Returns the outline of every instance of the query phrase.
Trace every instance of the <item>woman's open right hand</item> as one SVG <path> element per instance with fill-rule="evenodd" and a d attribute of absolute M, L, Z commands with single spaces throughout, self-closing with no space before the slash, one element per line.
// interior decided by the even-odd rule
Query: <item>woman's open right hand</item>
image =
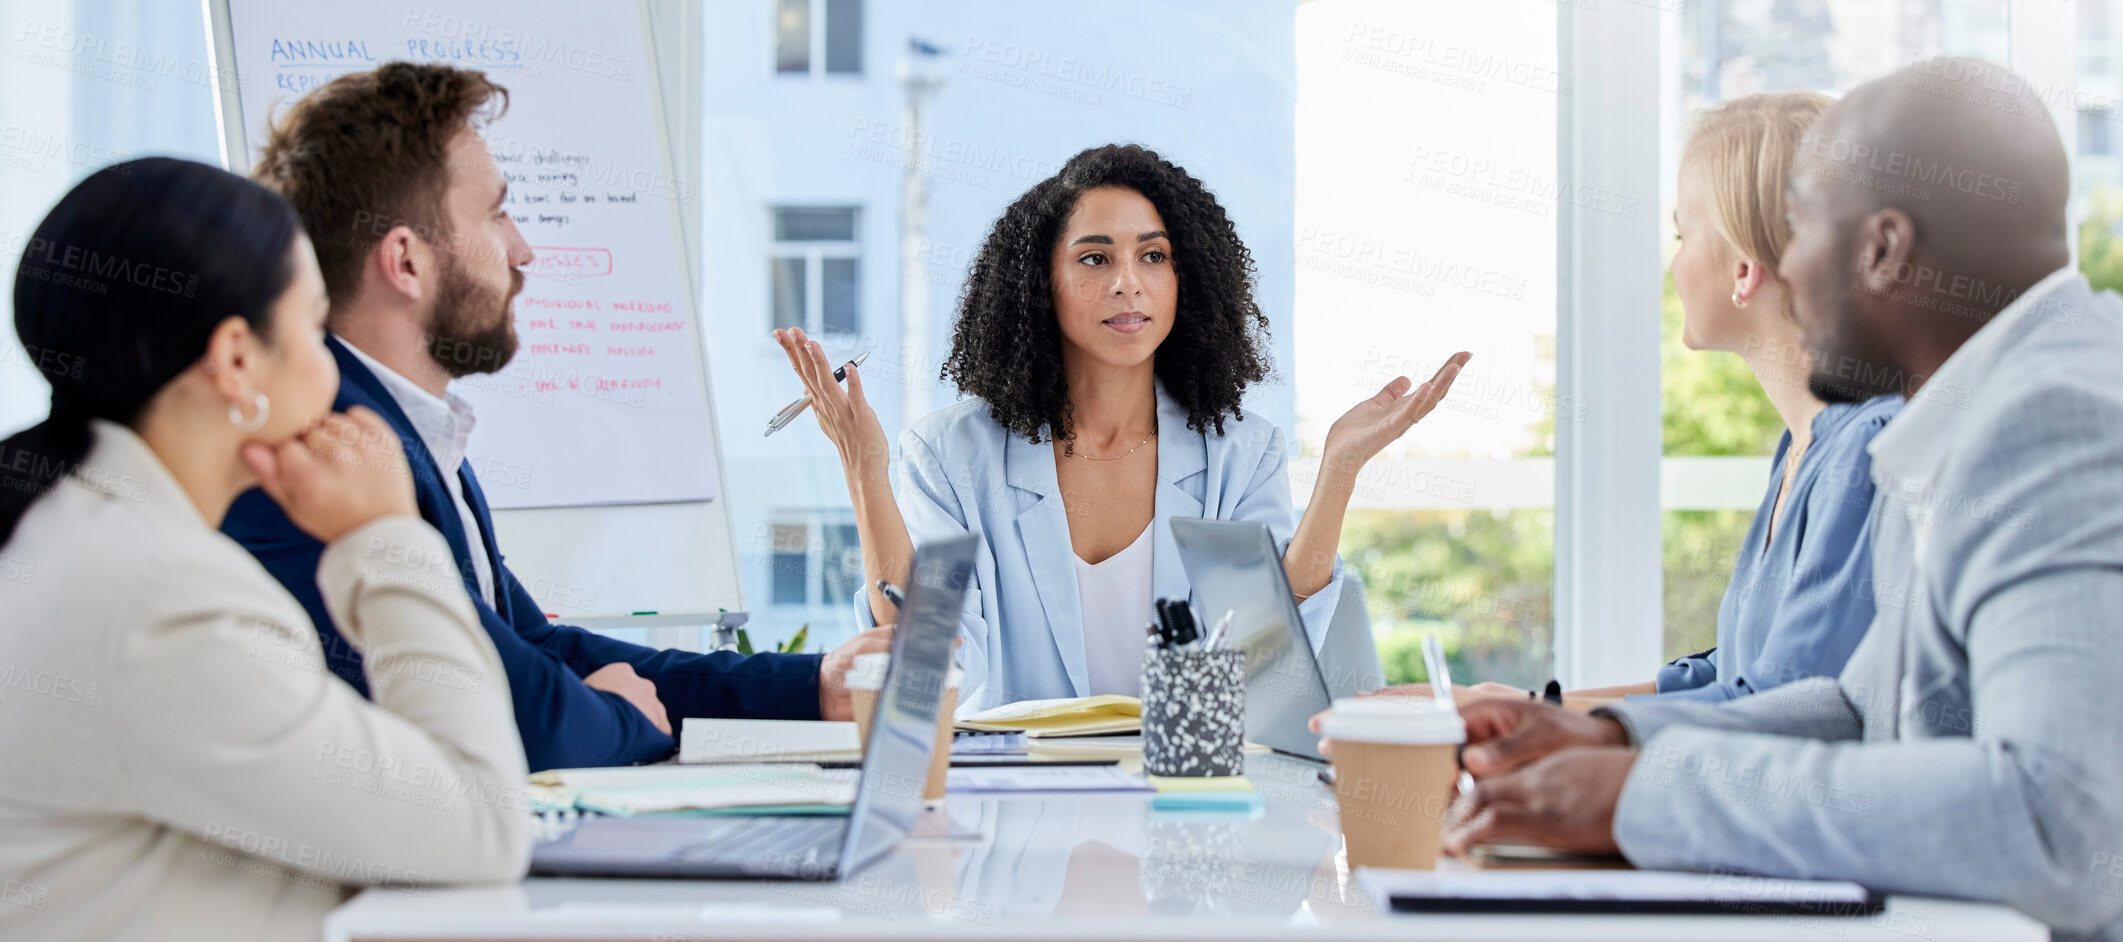
<path fill-rule="evenodd" d="M 896 621 L 897 607 L 879 588 L 880 579 L 905 585 L 915 551 L 893 494 L 889 473 L 890 440 L 866 399 L 860 374 L 852 361 L 846 365 L 846 389 L 833 379 L 833 369 L 819 344 L 808 339 L 800 328 L 774 330 L 774 335 L 811 398 L 810 412 L 839 451 L 854 505 L 870 612 L 880 625 Z"/>
<path fill-rule="evenodd" d="M 411 476 L 398 434 L 375 412 L 356 405 L 345 414 L 329 414 L 307 430 L 274 446 L 255 441 L 243 445 L 242 455 L 264 489 L 298 527 L 327 544 L 378 518 L 396 515 L 419 516 Z"/>
<path fill-rule="evenodd" d="M 820 344 L 807 338 L 800 328 L 777 329 L 772 333 L 789 358 L 793 371 L 798 375 L 811 399 L 810 410 L 819 426 L 840 452 L 845 471 L 852 478 L 883 472 L 889 464 L 890 443 L 873 409 L 867 403 L 858 369 L 852 362 L 846 365 L 846 388 L 833 378 L 834 367 L 829 363 Z"/>

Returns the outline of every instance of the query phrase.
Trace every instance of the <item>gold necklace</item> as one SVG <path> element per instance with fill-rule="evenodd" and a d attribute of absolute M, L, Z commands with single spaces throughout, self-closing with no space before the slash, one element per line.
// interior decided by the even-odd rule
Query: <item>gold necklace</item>
<path fill-rule="evenodd" d="M 1795 471 L 1811 444 L 1811 439 L 1804 444 L 1787 452 L 1785 472 L 1786 477 L 1794 475 Z"/>
<path fill-rule="evenodd" d="M 1070 457 L 1081 457 L 1091 460 L 1105 461 L 1121 459 L 1131 455 L 1149 441 L 1156 436 L 1157 432 L 1153 427 L 1153 431 L 1135 446 L 1130 448 L 1127 452 L 1118 455 L 1103 457 L 1077 452 L 1073 440 L 1069 445 L 1066 452 Z"/>

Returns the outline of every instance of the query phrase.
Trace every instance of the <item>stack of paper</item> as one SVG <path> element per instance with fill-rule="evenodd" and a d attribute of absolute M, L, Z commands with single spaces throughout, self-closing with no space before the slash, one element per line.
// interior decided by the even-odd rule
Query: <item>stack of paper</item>
<path fill-rule="evenodd" d="M 1029 745 L 1025 734 L 1017 731 L 1005 732 L 990 732 L 958 731 L 953 739 L 952 756 L 1021 756 L 1027 753 Z"/>
<path fill-rule="evenodd" d="M 571 811 L 576 808 L 577 790 L 564 784 L 563 773 L 571 770 L 548 770 L 530 775 L 526 791 L 528 810 L 534 815 L 540 815 Z"/>
<path fill-rule="evenodd" d="M 947 785 L 949 793 L 1096 792 L 1149 792 L 1150 787 L 1141 776 L 1125 772 L 1114 766 L 1033 766 L 999 767 L 952 767 L 948 774 Z"/>
<path fill-rule="evenodd" d="M 577 809 L 617 816 L 680 811 L 738 811 L 742 813 L 787 813 L 845 807 L 853 802 L 856 790 L 854 780 L 825 775 L 816 766 L 800 764 L 754 765 L 731 764 L 705 768 L 674 765 L 546 771 L 532 777 L 532 785 L 572 791 Z"/>
<path fill-rule="evenodd" d="M 818 721 L 687 718 L 682 722 L 678 762 L 685 764 L 779 761 L 859 761 L 862 752 L 855 723 L 846 721 Z"/>
<path fill-rule="evenodd" d="M 1136 735 L 1110 735 L 1038 739 L 1029 743 L 1028 755 L 1031 759 L 1049 761 L 1118 759 L 1124 762 L 1132 760 L 1140 762 L 1142 748 L 1142 736 Z M 1248 754 L 1271 752 L 1267 747 L 1249 741 L 1244 744 L 1243 751 Z"/>
<path fill-rule="evenodd" d="M 1141 704 L 1138 698 L 1121 695 L 1104 695 L 1091 697 L 1020 701 L 984 711 L 958 721 L 957 729 L 998 732 L 1020 731 L 1033 739 L 1103 735 L 1119 733 L 1139 733 L 1141 729 Z"/>

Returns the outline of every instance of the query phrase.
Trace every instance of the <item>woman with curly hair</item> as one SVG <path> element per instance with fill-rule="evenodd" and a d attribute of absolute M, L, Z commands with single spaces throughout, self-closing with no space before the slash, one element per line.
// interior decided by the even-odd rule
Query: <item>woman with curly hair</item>
<path fill-rule="evenodd" d="M 1293 519 L 1284 431 L 1240 406 L 1245 389 L 1269 375 L 1265 318 L 1253 296 L 1253 259 L 1217 200 L 1189 173 L 1138 145 L 1108 145 L 1081 152 L 1007 208 L 986 239 L 967 279 L 943 376 L 970 398 L 913 422 L 899 437 L 900 479 L 896 495 L 887 469 L 892 449 L 851 364 L 843 390 L 819 345 L 795 329 L 774 332 L 811 397 L 820 426 L 840 451 L 858 523 L 868 587 L 855 599 L 859 624 L 890 623 L 897 613 L 875 582 L 905 583 L 915 544 L 976 531 L 985 538 L 960 622 L 967 679 L 960 696 L 961 713 L 1026 699 L 1136 693 L 1153 598 L 1191 595 L 1166 519 L 1180 517 L 1258 521 L 1271 528 L 1315 648 L 1331 622 L 1343 579 L 1336 543 L 1356 476 L 1363 464 L 1425 416 L 1446 393 L 1470 354 L 1458 353 L 1421 387 L 1402 376 L 1346 413 L 1328 430 L 1321 472 L 1303 521 Z"/>

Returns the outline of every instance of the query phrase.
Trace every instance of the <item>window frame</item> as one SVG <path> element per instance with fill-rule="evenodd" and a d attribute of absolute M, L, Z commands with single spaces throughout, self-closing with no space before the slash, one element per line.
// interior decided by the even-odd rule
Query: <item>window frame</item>
<path fill-rule="evenodd" d="M 2044 0 L 2008 0 L 2008 66 L 2035 89 L 2051 115 L 2072 170 L 2076 174 L 2081 156 L 2078 146 L 2078 72 L 2077 3 L 2051 3 Z M 2067 213 L 2073 224 L 2066 227 L 2072 268 L 2077 269 L 2080 261 L 2077 221 L 2085 216 L 2085 206 L 2076 198 Z"/>
<path fill-rule="evenodd" d="M 803 0 L 807 7 L 805 68 L 798 70 L 784 70 L 780 68 L 779 51 L 782 35 L 779 19 L 781 7 L 786 0 L 775 0 L 771 8 L 773 18 L 770 48 L 773 73 L 777 78 L 817 81 L 837 77 L 861 80 L 866 73 L 863 31 L 867 23 L 859 22 L 854 41 L 854 69 L 833 69 L 828 59 L 829 16 L 832 0 Z M 842 0 L 856 5 L 858 21 L 867 20 L 867 10 L 863 9 L 864 0 Z"/>
<path fill-rule="evenodd" d="M 1626 215 L 1583 211 L 1568 199 L 1558 201 L 1557 384 L 1559 401 L 1582 403 L 1581 420 L 1557 423 L 1554 631 L 1557 676 L 1569 689 L 1643 682 L 1649 666 L 1662 662 L 1664 625 L 1660 480 L 1662 441 L 1659 320 L 1643 313 L 1659 310 L 1662 265 L 1656 211 Z M 1654 4 L 1610 4 L 1592 11 L 1567 3 L 1558 5 L 1559 72 L 1575 77 L 1574 90 L 1558 106 L 1558 178 L 1619 193 L 1659 194 L 1660 110 L 1642 105 L 1659 97 L 1663 12 Z"/>
<path fill-rule="evenodd" d="M 804 307 L 801 326 L 806 333 L 821 336 L 860 336 L 864 319 L 861 284 L 863 207 L 859 205 L 816 205 L 778 204 L 768 206 L 768 320 L 770 329 L 776 326 L 775 319 L 779 306 L 775 293 L 774 267 L 779 261 L 798 258 L 804 262 Z M 855 262 L 857 271 L 852 330 L 828 330 L 826 326 L 824 261 L 828 259 L 847 259 Z M 850 215 L 850 239 L 844 240 L 779 239 L 779 214 L 785 211 L 803 211 L 807 210 L 847 211 Z"/>
<path fill-rule="evenodd" d="M 795 612 L 821 608 L 832 609 L 851 602 L 852 594 L 845 598 L 829 597 L 825 590 L 830 548 L 826 533 L 829 527 L 853 528 L 856 524 L 852 509 L 824 507 L 778 507 L 770 516 L 768 526 L 774 530 L 800 527 L 803 537 L 801 549 L 783 546 L 778 534 L 771 533 L 766 561 L 769 568 L 768 591 L 764 606 L 771 611 Z M 783 601 L 775 593 L 784 556 L 801 560 L 801 569 L 796 580 L 803 587 L 804 599 L 797 601 Z M 862 582 L 859 569 L 857 583 Z"/>

